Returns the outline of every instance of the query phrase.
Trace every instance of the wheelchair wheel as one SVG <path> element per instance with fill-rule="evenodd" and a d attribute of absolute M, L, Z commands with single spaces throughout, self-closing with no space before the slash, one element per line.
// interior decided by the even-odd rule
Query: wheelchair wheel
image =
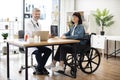
<path fill-rule="evenodd" d="M 83 53 L 81 54 L 79 60 L 80 58 L 79 62 L 79 66 L 81 70 L 85 73 L 90 74 L 96 71 L 98 68 L 100 64 L 100 62 L 101 58 L 100 60 L 100 55 L 97 49 L 93 48 L 87 48 L 89 49 L 85 49 Z"/>
<path fill-rule="evenodd" d="M 77 65 L 75 65 L 75 61 L 73 56 L 74 55 L 70 54 L 66 57 L 65 64 L 65 65 L 69 66 L 71 68 L 70 73 L 73 78 L 77 77 L 76 76 L 77 70 Z"/>
<path fill-rule="evenodd" d="M 74 58 L 72 54 L 68 54 L 70 55 L 67 55 L 65 62 L 65 64 L 69 66 L 70 67 L 76 65 L 74 64 L 75 62 Z"/>
<path fill-rule="evenodd" d="M 76 77 L 77 69 L 76 69 L 73 67 L 71 67 L 70 73 L 75 79 Z"/>

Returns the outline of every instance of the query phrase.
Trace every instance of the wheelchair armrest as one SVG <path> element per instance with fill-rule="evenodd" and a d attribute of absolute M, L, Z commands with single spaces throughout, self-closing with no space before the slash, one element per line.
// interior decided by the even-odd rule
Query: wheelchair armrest
<path fill-rule="evenodd" d="M 78 38 L 80 39 L 76 39 L 79 40 L 88 40 L 88 38 Z"/>
<path fill-rule="evenodd" d="M 86 35 L 82 38 L 77 39 L 79 40 L 90 40 L 90 35 L 87 33 L 84 34 Z"/>

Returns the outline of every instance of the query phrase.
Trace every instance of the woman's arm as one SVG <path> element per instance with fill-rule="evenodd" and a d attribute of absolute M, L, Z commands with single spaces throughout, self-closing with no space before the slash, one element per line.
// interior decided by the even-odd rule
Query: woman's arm
<path fill-rule="evenodd" d="M 66 36 L 70 36 L 71 31 L 71 27 L 70 30 L 62 35 Z"/>
<path fill-rule="evenodd" d="M 76 27 L 76 28 L 74 32 L 74 35 L 65 36 L 67 37 L 65 38 L 72 39 L 79 39 L 84 37 L 85 33 L 84 27 L 83 26 L 80 26 Z"/>
<path fill-rule="evenodd" d="M 62 38 L 66 38 L 66 36 L 70 36 L 71 30 L 72 30 L 72 26 L 68 32 L 63 34 L 61 37 Z"/>

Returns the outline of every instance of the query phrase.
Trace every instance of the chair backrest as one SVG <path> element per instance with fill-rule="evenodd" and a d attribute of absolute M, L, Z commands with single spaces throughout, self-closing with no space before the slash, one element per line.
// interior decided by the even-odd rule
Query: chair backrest
<path fill-rule="evenodd" d="M 90 33 L 92 34 L 85 33 L 85 34 L 84 38 L 80 39 L 81 40 L 85 42 L 85 45 L 90 45 L 91 43 L 91 36 L 93 35 L 97 35 L 94 33 Z"/>
<path fill-rule="evenodd" d="M 87 45 L 91 44 L 90 43 L 90 34 L 86 33 L 84 37 L 84 41 L 85 40 Z"/>
<path fill-rule="evenodd" d="M 20 39 L 24 39 L 24 31 L 23 30 L 19 30 L 18 33 L 18 38 Z"/>

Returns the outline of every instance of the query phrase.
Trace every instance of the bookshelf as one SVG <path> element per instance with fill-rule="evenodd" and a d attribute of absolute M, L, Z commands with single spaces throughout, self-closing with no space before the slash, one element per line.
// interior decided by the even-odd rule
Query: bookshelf
<path fill-rule="evenodd" d="M 3 38 L 2 33 L 8 33 L 8 35 L 7 39 L 12 39 L 17 38 L 18 34 L 18 31 L 22 29 L 22 22 L 20 21 L 0 21 L 0 41 L 1 39 L 0 46 L 0 53 L 3 53 L 1 54 L 0 55 L 4 54 L 2 55 L 4 55 L 5 52 L 6 54 L 6 43 L 5 43 Z M 14 47 L 9 47 L 12 49 L 10 50 L 14 52 L 16 48 Z"/>

